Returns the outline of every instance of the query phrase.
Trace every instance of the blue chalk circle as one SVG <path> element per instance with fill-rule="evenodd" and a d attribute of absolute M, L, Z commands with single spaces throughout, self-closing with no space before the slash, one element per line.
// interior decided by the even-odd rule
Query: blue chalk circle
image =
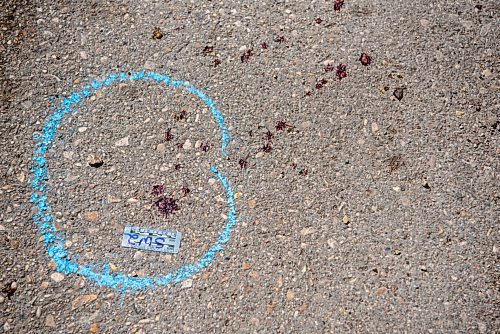
<path fill-rule="evenodd" d="M 166 75 L 150 72 L 135 72 L 133 73 L 122 73 L 111 75 L 101 81 L 96 80 L 79 91 L 73 93 L 61 100 L 55 111 L 45 123 L 41 134 L 35 134 L 36 145 L 33 158 L 34 164 L 33 192 L 31 200 L 36 205 L 36 211 L 34 215 L 34 222 L 42 235 L 49 255 L 57 265 L 57 271 L 66 274 L 78 274 L 86 277 L 97 285 L 118 289 L 124 292 L 151 289 L 181 282 L 192 277 L 213 263 L 217 254 L 223 250 L 228 242 L 237 220 L 237 214 L 234 201 L 234 193 L 228 180 L 216 166 L 211 166 L 211 171 L 217 178 L 225 190 L 227 198 L 228 213 L 226 222 L 215 243 L 195 262 L 183 265 L 179 269 L 162 276 L 136 277 L 130 277 L 122 273 L 112 273 L 96 264 L 81 265 L 73 260 L 76 256 L 72 256 L 65 248 L 65 240 L 63 234 L 56 230 L 47 193 L 47 187 L 46 183 L 49 178 L 48 162 L 44 156 L 54 140 L 58 128 L 63 118 L 78 109 L 79 104 L 103 88 L 122 82 L 145 81 L 153 81 L 177 89 L 181 89 L 198 97 L 208 106 L 222 133 L 221 148 L 223 155 L 227 157 L 227 148 L 231 140 L 228 129 L 224 121 L 224 117 L 213 100 L 195 86 L 187 82 L 174 80 Z"/>

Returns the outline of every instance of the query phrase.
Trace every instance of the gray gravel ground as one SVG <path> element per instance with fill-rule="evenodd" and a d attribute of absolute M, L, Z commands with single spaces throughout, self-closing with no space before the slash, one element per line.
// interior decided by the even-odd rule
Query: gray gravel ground
<path fill-rule="evenodd" d="M 3 1 L 0 8 L 1 106 L 0 139 L 0 332 L 13 333 L 220 333 L 327 333 L 362 332 L 496 333 L 499 327 L 498 219 L 499 215 L 499 2 L 492 0 L 462 1 L 428 1 L 346 0 L 340 11 L 333 11 L 333 1 L 109 1 Z M 31 196 L 33 137 L 53 110 L 51 97 L 64 96 L 114 72 L 150 70 L 196 84 L 219 104 L 233 137 L 227 161 L 220 153 L 220 132 L 203 104 L 188 94 L 142 81 L 108 89 L 88 100 L 78 113 L 64 119 L 47 157 L 51 167 L 48 192 L 58 230 L 66 236 L 67 248 L 82 263 L 109 264 L 115 270 L 137 277 L 164 274 L 199 257 L 216 239 L 227 214 L 223 190 L 208 168 L 215 161 L 235 188 L 239 222 L 226 249 L 209 268 L 183 284 L 136 293 L 125 293 L 96 285 L 80 275 L 58 275 L 32 219 L 34 211 Z M 121 231 L 127 224 L 180 230 L 185 236 L 177 256 L 120 248 Z M 151 197 L 152 186 L 162 184 L 179 202 L 180 210 L 166 217 L 159 216 Z M 86 158 L 91 153 L 99 154 L 104 163 L 101 167 L 89 167 Z M 346 64 L 348 77 L 337 80 L 335 69 L 339 63 Z M 363 51 L 372 56 L 372 63 L 364 67 L 358 59 Z M 116 147 L 116 141 L 128 136 L 128 146 Z M 289 124 L 283 131 L 274 128 L 280 120 Z M 171 129 L 172 141 L 164 140 L 166 129 Z M 401 101 L 392 93 L 402 87 Z M 181 188 L 192 190 L 183 198 Z M 155 28 L 163 38 L 153 38 Z M 208 144 L 206 152 L 198 146 Z"/>

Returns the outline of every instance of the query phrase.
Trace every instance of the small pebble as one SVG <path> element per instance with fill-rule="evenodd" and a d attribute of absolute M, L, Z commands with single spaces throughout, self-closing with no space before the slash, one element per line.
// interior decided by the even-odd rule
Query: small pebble
<path fill-rule="evenodd" d="M 99 219 L 99 213 L 96 211 L 88 211 L 90 212 L 86 212 L 84 216 L 87 221 L 93 222 L 97 222 Z"/>
<path fill-rule="evenodd" d="M 166 150 L 166 145 L 163 143 L 161 143 L 157 145 L 156 150 L 160 152 L 165 152 Z"/>
<path fill-rule="evenodd" d="M 251 269 L 252 265 L 251 264 L 247 262 L 243 262 L 242 268 L 243 270 L 247 270 Z"/>
<path fill-rule="evenodd" d="M 97 323 L 93 323 L 90 327 L 90 332 L 94 334 L 98 333 L 100 329 L 100 325 Z"/>
<path fill-rule="evenodd" d="M 395 89 L 393 94 L 399 101 L 402 100 L 403 96 L 404 90 L 403 88 L 399 88 Z"/>
<path fill-rule="evenodd" d="M 129 136 L 125 137 L 115 142 L 115 146 L 120 147 L 124 147 L 129 145 Z"/>
<path fill-rule="evenodd" d="M 57 272 L 55 272 L 51 274 L 51 279 L 56 282 L 60 282 L 64 280 L 65 276 L 64 274 Z"/>
<path fill-rule="evenodd" d="M 192 279 L 188 279 L 186 280 L 181 283 L 181 287 L 182 289 L 191 288 L 193 284 L 193 280 Z"/>
<path fill-rule="evenodd" d="M 491 24 L 486 24 L 482 26 L 480 30 L 480 34 L 481 36 L 485 36 L 490 32 L 491 28 Z"/>
<path fill-rule="evenodd" d="M 183 149 L 186 150 L 188 150 L 192 148 L 192 145 L 190 140 L 188 138 L 183 145 Z"/>
<path fill-rule="evenodd" d="M 488 68 L 486 68 L 486 69 L 482 71 L 482 74 L 486 77 L 488 77 L 492 75 L 492 73 L 490 69 Z"/>
<path fill-rule="evenodd" d="M 252 199 L 253 200 L 249 200 L 248 203 L 248 207 L 251 209 L 255 208 L 256 204 L 256 200 Z"/>
<path fill-rule="evenodd" d="M 92 167 L 98 168 L 98 167 L 102 166 L 104 162 L 100 155 L 99 155 L 96 153 L 92 153 L 87 156 L 87 163 Z"/>
<path fill-rule="evenodd" d="M 312 227 L 307 227 L 309 228 L 305 228 L 300 231 L 300 233 L 302 236 L 306 236 L 314 233 L 315 231 L 316 230 Z"/>
<path fill-rule="evenodd" d="M 71 160 L 73 159 L 74 153 L 73 151 L 64 151 L 63 153 L 63 157 L 66 159 Z"/>
<path fill-rule="evenodd" d="M 97 295 L 95 294 L 90 294 L 86 295 L 82 295 L 76 298 L 72 303 L 72 310 L 74 310 L 82 306 L 92 302 L 96 300 L 97 299 Z"/>
<path fill-rule="evenodd" d="M 387 292 L 389 290 L 385 287 L 380 287 L 382 288 L 378 288 L 375 293 L 376 293 L 377 296 L 381 296 Z"/>
<path fill-rule="evenodd" d="M 350 223 L 350 220 L 348 216 L 346 215 L 345 214 L 343 218 L 343 222 L 346 226 L 347 225 Z"/>
<path fill-rule="evenodd" d="M 48 327 L 55 328 L 56 326 L 56 324 L 55 319 L 53 315 L 48 315 L 46 318 L 45 322 L 45 326 Z"/>
<path fill-rule="evenodd" d="M 254 279 L 259 279 L 260 276 L 258 272 L 254 271 L 252 271 L 247 275 L 250 277 Z"/>
<path fill-rule="evenodd" d="M 108 195 L 107 198 L 108 203 L 117 203 L 121 202 L 121 199 L 113 196 L 112 195 Z"/>
<path fill-rule="evenodd" d="M 312 122 L 310 121 L 305 121 L 300 124 L 300 128 L 304 130 L 310 128 L 312 124 Z"/>

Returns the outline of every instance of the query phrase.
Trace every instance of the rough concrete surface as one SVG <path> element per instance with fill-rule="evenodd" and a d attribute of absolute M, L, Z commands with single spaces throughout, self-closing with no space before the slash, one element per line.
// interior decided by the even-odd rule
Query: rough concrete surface
<path fill-rule="evenodd" d="M 457 1 L 355 0 L 281 1 L 3 1 L 0 8 L 1 104 L 0 135 L 0 332 L 18 333 L 496 333 L 499 327 L 499 100 L 499 2 L 494 0 Z M 233 138 L 225 157 L 221 151 L 221 131 L 205 103 L 191 93 L 149 81 L 130 81 L 99 89 L 63 119 L 45 155 L 50 171 L 45 179 L 55 233 L 63 238 L 68 255 L 79 264 L 137 279 L 165 275 L 199 258 L 215 243 L 228 218 L 227 194 L 209 167 L 215 164 L 231 184 L 238 220 L 229 241 L 210 266 L 182 283 L 139 290 L 102 286 L 80 274 L 67 272 L 49 257 L 44 236 L 33 221 L 38 209 L 32 202 L 36 140 L 63 99 L 93 82 L 117 73 L 154 72 L 193 84 L 215 101 Z M 184 237 L 179 254 L 140 251 L 119 246 L 125 224 L 181 231 Z M 161 215 L 153 188 L 160 185 L 179 208 Z"/>

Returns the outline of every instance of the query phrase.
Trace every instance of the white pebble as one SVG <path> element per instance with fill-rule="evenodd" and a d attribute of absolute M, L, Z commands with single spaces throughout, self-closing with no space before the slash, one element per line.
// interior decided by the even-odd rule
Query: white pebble
<path fill-rule="evenodd" d="M 127 137 L 129 136 L 125 137 L 115 142 L 115 146 L 120 147 L 128 146 L 129 144 L 129 137 Z"/>
<path fill-rule="evenodd" d="M 64 280 L 65 276 L 64 274 L 57 272 L 55 272 L 51 274 L 51 279 L 56 282 L 62 282 L 60 281 Z"/>
<path fill-rule="evenodd" d="M 188 150 L 192 148 L 192 145 L 190 140 L 188 138 L 183 145 L 183 149 Z"/>

